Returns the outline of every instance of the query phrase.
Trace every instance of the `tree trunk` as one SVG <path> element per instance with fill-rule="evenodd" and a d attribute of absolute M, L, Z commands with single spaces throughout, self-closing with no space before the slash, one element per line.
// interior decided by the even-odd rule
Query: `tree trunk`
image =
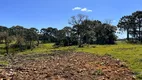
<path fill-rule="evenodd" d="M 8 42 L 7 38 L 5 36 L 5 45 L 6 53 L 9 54 Z"/>
<path fill-rule="evenodd" d="M 19 46 L 21 53 L 23 51 L 21 42 L 19 45 Z"/>
<path fill-rule="evenodd" d="M 127 39 L 129 42 L 129 29 L 127 29 Z"/>
<path fill-rule="evenodd" d="M 142 36 L 141 32 L 140 30 L 140 40 L 142 44 L 142 39 L 141 34 Z"/>
<path fill-rule="evenodd" d="M 37 40 L 37 46 L 39 46 L 39 37 Z"/>
<path fill-rule="evenodd" d="M 32 52 L 32 41 L 30 41 L 30 48 Z"/>
<path fill-rule="evenodd" d="M 37 46 L 39 46 L 39 39 L 37 42 Z"/>
<path fill-rule="evenodd" d="M 139 27 L 139 41 L 141 41 L 141 37 L 140 26 Z"/>
<path fill-rule="evenodd" d="M 141 31 L 141 22 L 139 22 L 139 41 L 142 42 Z"/>
<path fill-rule="evenodd" d="M 78 33 L 78 47 L 80 47 L 80 35 Z"/>
<path fill-rule="evenodd" d="M 82 44 L 82 40 L 81 42 L 82 36 L 81 35 L 77 36 L 79 37 L 79 47 L 83 47 Z"/>
<path fill-rule="evenodd" d="M 81 38 L 80 36 L 79 43 L 79 47 L 83 46 L 81 44 Z"/>

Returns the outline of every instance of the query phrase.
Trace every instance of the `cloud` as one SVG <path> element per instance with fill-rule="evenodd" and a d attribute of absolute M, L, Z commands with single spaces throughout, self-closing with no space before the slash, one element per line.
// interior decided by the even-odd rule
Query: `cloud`
<path fill-rule="evenodd" d="M 75 11 L 73 10 L 79 10 L 83 12 L 91 12 L 93 11 L 86 8 L 76 7 L 71 10 Z"/>
<path fill-rule="evenodd" d="M 87 8 L 82 8 L 81 11 L 86 12 L 92 12 L 92 10 L 88 10 Z"/>
<path fill-rule="evenodd" d="M 82 8 L 81 11 L 86 12 L 87 10 L 87 8 Z"/>
<path fill-rule="evenodd" d="M 76 7 L 71 10 L 81 10 L 81 7 Z"/>
<path fill-rule="evenodd" d="M 92 12 L 92 10 L 87 10 L 88 12 Z"/>

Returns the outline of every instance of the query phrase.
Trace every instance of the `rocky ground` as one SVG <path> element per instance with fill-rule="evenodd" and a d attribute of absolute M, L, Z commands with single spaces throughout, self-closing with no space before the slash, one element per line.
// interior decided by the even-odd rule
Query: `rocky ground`
<path fill-rule="evenodd" d="M 135 80 L 134 76 L 133 78 L 133 73 L 128 68 L 125 63 L 120 61 L 121 60 L 115 59 L 113 58 L 109 55 L 100 56 L 87 53 L 78 53 L 74 52 L 72 53 L 54 54 L 46 55 L 48 54 L 34 55 L 34 58 L 27 56 L 28 55 L 22 56 L 18 56 L 15 66 L 10 67 L 2 69 L 1 68 L 0 79 L 6 80 Z"/>

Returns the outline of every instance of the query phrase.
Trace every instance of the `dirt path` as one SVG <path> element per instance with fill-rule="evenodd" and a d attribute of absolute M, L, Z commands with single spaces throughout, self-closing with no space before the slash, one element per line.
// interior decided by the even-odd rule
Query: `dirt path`
<path fill-rule="evenodd" d="M 63 54 L 45 55 L 41 55 L 47 58 L 42 58 L 44 57 L 34 60 L 24 60 L 24 59 L 20 61 L 20 57 L 19 60 L 18 67 L 5 69 L 1 71 L 1 73 L 0 78 L 4 78 L 12 80 L 135 80 L 132 75 L 132 73 L 123 62 L 120 61 L 115 59 L 108 55 L 103 56 L 99 56 L 91 54 L 85 53 L 66 53 L 68 54 Z"/>

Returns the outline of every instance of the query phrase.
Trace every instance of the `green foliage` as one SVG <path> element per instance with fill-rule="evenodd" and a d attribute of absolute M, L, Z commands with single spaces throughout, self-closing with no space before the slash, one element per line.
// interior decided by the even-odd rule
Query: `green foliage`
<path fill-rule="evenodd" d="M 44 43 L 48 43 L 46 42 L 51 43 L 57 41 L 57 30 L 58 32 L 57 28 L 47 27 L 49 28 L 42 28 L 40 31 L 41 35 L 40 33 L 40 40 Z"/>
<path fill-rule="evenodd" d="M 102 24 L 102 25 L 95 28 L 96 30 L 95 31 L 96 37 L 95 35 L 96 39 L 96 43 L 99 44 L 115 44 L 116 39 L 117 37 L 115 35 L 116 27 L 114 26 L 112 26 L 108 24 Z"/>

